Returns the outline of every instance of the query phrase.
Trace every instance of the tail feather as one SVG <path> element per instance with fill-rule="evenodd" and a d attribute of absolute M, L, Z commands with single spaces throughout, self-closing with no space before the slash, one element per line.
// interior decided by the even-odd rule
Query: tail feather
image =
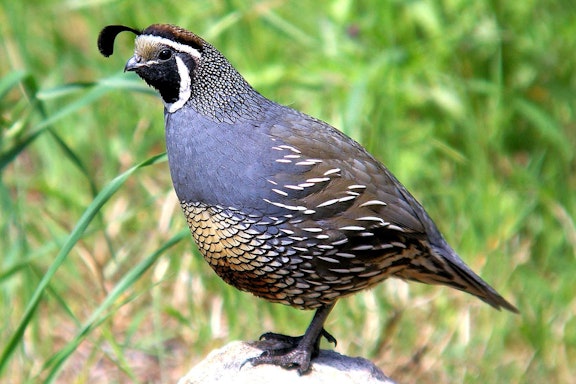
<path fill-rule="evenodd" d="M 461 282 L 465 282 L 465 289 L 462 290 L 479 298 L 490 305 L 499 310 L 502 308 L 515 313 L 519 313 L 518 309 L 503 297 L 492 287 L 474 272 L 458 258 L 459 263 L 451 263 L 450 266 L 455 276 L 455 281 Z"/>
<path fill-rule="evenodd" d="M 439 284 L 444 285 L 472 294 L 495 308 L 499 310 L 503 308 L 514 313 L 519 313 L 518 309 L 504 298 L 493 288 L 468 267 L 448 244 L 445 243 L 441 246 L 431 245 L 431 253 L 428 255 L 422 255 L 411 260 L 410 266 L 402 271 L 399 277 L 428 284 Z"/>

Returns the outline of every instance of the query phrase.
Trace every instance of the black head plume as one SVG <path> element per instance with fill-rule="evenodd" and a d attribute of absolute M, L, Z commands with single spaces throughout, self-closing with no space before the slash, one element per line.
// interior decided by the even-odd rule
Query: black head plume
<path fill-rule="evenodd" d="M 106 57 L 108 57 L 113 54 L 113 50 L 114 44 L 115 39 L 118 34 L 124 31 L 132 32 L 137 35 L 140 35 L 142 32 L 133 28 L 121 25 L 110 25 L 103 28 L 99 35 L 98 40 L 98 46 L 100 53 Z"/>

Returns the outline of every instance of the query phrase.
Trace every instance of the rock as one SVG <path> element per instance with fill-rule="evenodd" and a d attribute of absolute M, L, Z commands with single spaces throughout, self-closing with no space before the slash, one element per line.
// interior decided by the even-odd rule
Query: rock
<path fill-rule="evenodd" d="M 244 364 L 248 358 L 258 356 L 262 351 L 256 347 L 257 343 L 251 343 L 235 341 L 219 349 L 213 351 L 201 362 L 189 371 L 184 377 L 179 380 L 177 384 L 200 384 L 224 383 L 247 384 L 281 384 L 286 383 L 345 384 L 395 384 L 392 380 L 382 373 L 382 371 L 371 362 L 361 357 L 350 357 L 328 350 L 321 350 L 319 356 L 313 360 L 311 371 L 307 375 L 299 376 L 296 370 L 289 370 L 270 365 L 263 365 L 253 366 L 249 363 Z"/>

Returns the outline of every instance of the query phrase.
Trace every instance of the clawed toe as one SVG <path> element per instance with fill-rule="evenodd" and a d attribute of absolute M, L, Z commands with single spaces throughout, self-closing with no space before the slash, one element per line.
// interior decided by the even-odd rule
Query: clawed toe
<path fill-rule="evenodd" d="M 274 351 L 266 350 L 259 356 L 247 359 L 245 363 L 250 363 L 254 366 L 265 364 L 269 364 L 279 366 L 286 369 L 292 369 L 296 368 L 299 375 L 302 375 L 308 372 L 310 368 L 311 353 L 301 348 L 295 348 L 284 354 L 278 354 L 278 351 Z"/>
<path fill-rule="evenodd" d="M 287 348 L 291 346 L 295 348 L 302 340 L 304 336 L 291 336 L 270 332 L 268 332 L 261 335 L 259 339 L 261 341 L 272 341 L 281 344 L 286 345 L 282 348 Z M 325 338 L 328 342 L 334 344 L 334 346 L 337 346 L 337 342 L 336 338 L 323 328 L 322 328 L 320 336 Z"/>
<path fill-rule="evenodd" d="M 274 341 L 294 346 L 295 347 L 299 344 L 302 339 L 302 336 L 297 336 L 297 337 L 280 334 L 276 333 L 269 332 L 262 334 L 259 339 L 261 341 Z"/>
<path fill-rule="evenodd" d="M 253 365 L 270 364 L 289 369 L 297 368 L 299 374 L 302 375 L 309 371 L 311 365 L 310 363 L 311 359 L 317 357 L 319 353 L 320 338 L 324 337 L 327 341 L 336 345 L 337 341 L 331 334 L 322 328 L 322 329 L 317 339 L 314 343 L 302 345 L 303 336 L 291 336 L 270 332 L 262 334 L 256 344 L 264 352 L 259 356 L 249 359 L 243 364 L 250 363 Z"/>
<path fill-rule="evenodd" d="M 264 333 L 255 345 L 264 352 L 259 356 L 248 359 L 242 365 L 249 363 L 253 365 L 270 364 L 282 367 L 288 369 L 292 369 L 296 368 L 300 375 L 307 373 L 310 369 L 311 365 L 311 360 L 319 355 L 320 349 L 320 341 L 323 336 L 327 341 L 336 345 L 336 339 L 322 327 L 328 315 L 334 304 L 318 308 L 310 325 L 303 336 L 295 337 L 274 333 Z"/>
<path fill-rule="evenodd" d="M 335 348 L 337 345 L 337 341 L 335 337 L 328 332 L 323 328 L 322 327 L 321 336 L 322 336 L 330 343 L 334 344 Z"/>

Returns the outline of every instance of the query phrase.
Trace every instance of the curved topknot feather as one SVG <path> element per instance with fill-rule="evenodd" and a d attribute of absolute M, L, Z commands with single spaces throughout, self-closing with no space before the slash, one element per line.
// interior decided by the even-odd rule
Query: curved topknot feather
<path fill-rule="evenodd" d="M 122 32 L 127 31 L 132 32 L 137 35 L 143 33 L 139 30 L 129 27 L 121 25 L 110 25 L 103 28 L 99 35 L 98 40 L 98 48 L 101 54 L 107 57 L 111 56 L 113 54 L 114 42 L 117 35 Z"/>

